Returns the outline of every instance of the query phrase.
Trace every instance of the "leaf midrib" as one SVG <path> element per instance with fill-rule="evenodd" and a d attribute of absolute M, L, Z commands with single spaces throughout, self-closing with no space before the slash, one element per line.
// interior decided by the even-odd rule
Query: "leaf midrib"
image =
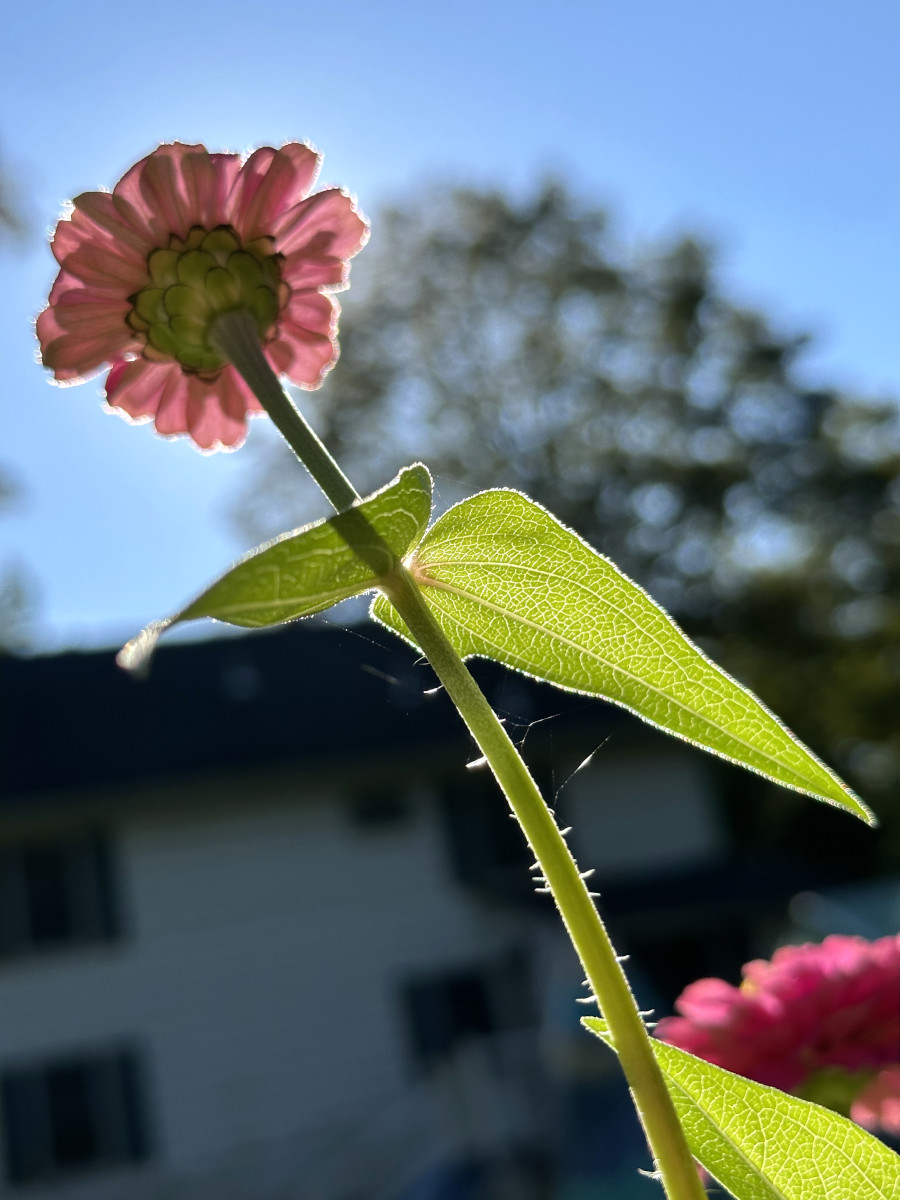
<path fill-rule="evenodd" d="M 249 602 L 224 606 L 217 606 L 213 615 L 217 619 L 222 619 L 224 614 L 236 614 L 289 606 L 297 602 L 297 597 L 286 597 L 273 600 Z M 326 599 L 332 602 L 336 602 L 340 599 L 356 594 L 362 590 L 367 590 L 375 585 L 376 579 L 373 577 L 358 584 L 331 591 L 318 593 L 303 593 L 307 598 L 306 603 L 318 603 Z"/>
<path fill-rule="evenodd" d="M 502 561 L 481 561 L 474 565 L 471 560 L 452 560 L 441 558 L 438 566 L 457 567 L 506 569 L 512 571 L 522 571 L 560 581 L 582 591 L 595 603 L 604 604 L 628 622 L 640 634 L 649 638 L 661 653 L 684 678 L 686 672 L 655 634 L 646 631 L 628 611 L 606 598 L 602 598 L 584 583 L 567 575 L 533 566 Z M 718 675 L 736 683 L 700 651 L 698 647 L 692 647 L 702 655 L 702 661 Z M 642 596 L 664 620 L 669 620 L 667 614 L 641 589 Z M 608 564 L 616 573 L 620 574 L 613 564 Z M 422 563 L 421 567 L 427 571 L 427 563 Z M 429 576 L 423 582 L 433 582 Z"/>
<path fill-rule="evenodd" d="M 769 1189 L 780 1200 L 793 1200 L 789 1196 L 763 1175 L 761 1168 L 755 1164 L 722 1128 L 720 1124 L 698 1100 L 677 1080 L 672 1077 L 670 1073 L 664 1072 L 667 1083 L 676 1088 L 685 1098 L 721 1135 L 738 1158 L 740 1158 L 759 1181 Z"/>
<path fill-rule="evenodd" d="M 857 1172 L 873 1190 L 873 1194 L 884 1200 L 894 1200 L 880 1186 L 874 1183 L 851 1155 L 834 1142 L 823 1138 L 821 1133 L 812 1128 L 790 1112 L 779 1109 L 779 1117 L 804 1131 L 814 1139 L 818 1138 L 826 1143 L 829 1149 L 841 1155 Z M 712 1115 L 704 1105 L 664 1068 L 666 1079 L 682 1093 L 689 1101 L 722 1135 L 734 1149 L 765 1183 L 769 1181 L 761 1173 L 761 1169 L 756 1166 L 734 1142 L 724 1129 L 719 1119 Z M 772 1189 L 784 1200 L 792 1199 L 775 1186 L 773 1182 Z"/>
<path fill-rule="evenodd" d="M 668 702 L 673 702 L 684 712 L 691 715 L 751 751 L 754 756 L 758 756 L 797 777 L 801 781 L 801 790 L 810 790 L 811 780 L 780 760 L 761 750 L 752 743 L 729 731 L 687 705 L 620 667 L 612 664 L 594 652 L 535 622 L 511 612 L 466 590 L 429 577 L 419 577 L 423 586 L 450 593 L 484 607 L 488 607 L 506 619 L 526 625 L 549 638 L 562 642 L 578 652 L 586 654 L 600 664 L 612 671 L 621 673 L 633 682 L 651 691 Z M 459 624 L 463 624 L 451 613 L 446 613 Z M 500 651 L 504 651 L 505 647 L 499 646 Z M 487 643 L 490 639 L 482 638 Z"/>

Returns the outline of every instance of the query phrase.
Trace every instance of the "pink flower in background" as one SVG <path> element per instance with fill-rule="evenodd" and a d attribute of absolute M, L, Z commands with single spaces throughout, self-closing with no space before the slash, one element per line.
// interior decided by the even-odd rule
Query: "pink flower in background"
<path fill-rule="evenodd" d="M 218 346 L 212 333 L 217 317 L 229 312 L 244 311 L 254 325 L 271 367 L 305 389 L 318 386 L 337 357 L 336 330 L 338 307 L 331 294 L 347 285 L 348 261 L 366 241 L 367 225 L 348 195 L 335 188 L 311 194 L 321 157 L 305 143 L 258 149 L 243 162 L 238 154 L 210 154 L 203 146 L 164 144 L 129 170 L 111 193 L 89 192 L 75 198 L 71 215 L 58 223 L 51 246 L 61 269 L 36 325 L 43 360 L 60 383 L 78 383 L 107 364 L 111 366 L 105 385 L 107 403 L 138 421 L 154 419 L 157 431 L 166 435 L 187 433 L 204 450 L 238 446 L 246 434 L 246 414 L 262 411 L 258 401 Z"/>
<path fill-rule="evenodd" d="M 900 1133 L 900 934 L 869 942 L 861 938 L 833 935 L 818 945 L 787 946 L 777 950 L 771 961 L 756 960 L 743 967 L 743 983 L 737 988 L 715 977 L 690 984 L 675 1003 L 680 1015 L 660 1021 L 656 1036 L 715 1064 L 756 1081 L 817 1099 L 835 1094 L 835 1080 L 845 1080 L 850 1094 L 834 1107 L 843 1107 L 861 1124 Z"/>
<path fill-rule="evenodd" d="M 856 1097 L 851 1105 L 850 1114 L 853 1119 L 863 1126 L 874 1129 L 880 1128 L 894 1135 L 900 1135 L 900 1064 L 879 1071 Z"/>

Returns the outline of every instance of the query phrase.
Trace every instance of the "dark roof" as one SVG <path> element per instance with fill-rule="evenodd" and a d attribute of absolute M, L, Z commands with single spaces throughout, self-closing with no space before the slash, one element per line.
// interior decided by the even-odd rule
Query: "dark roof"
<path fill-rule="evenodd" d="M 310 621 L 250 635 L 160 645 L 146 679 L 136 679 L 116 666 L 113 651 L 77 652 L 34 658 L 0 657 L 0 693 L 3 715 L 0 725 L 0 803 L 39 792 L 142 780 L 184 772 L 294 762 L 333 764 L 335 760 L 414 749 L 426 754 L 436 747 L 471 755 L 471 741 L 444 694 L 424 695 L 437 682 L 411 649 L 390 633 L 372 625 L 347 630 Z M 472 666 L 495 707 L 525 723 L 558 713 L 587 721 L 598 738 L 631 718 L 607 705 L 540 685 L 488 662 Z"/>

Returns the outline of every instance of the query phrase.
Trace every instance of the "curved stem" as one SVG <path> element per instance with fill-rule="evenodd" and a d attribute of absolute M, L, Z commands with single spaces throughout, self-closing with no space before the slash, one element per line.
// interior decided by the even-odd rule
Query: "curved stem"
<path fill-rule="evenodd" d="M 600 916 L 566 842 L 514 744 L 426 604 L 419 587 L 405 567 L 381 583 L 383 589 L 432 666 L 488 762 L 535 855 L 610 1032 L 669 1200 L 705 1200 L 705 1193 L 633 995 Z"/>
<path fill-rule="evenodd" d="M 555 821 L 511 739 L 429 609 L 417 582 L 405 566 L 397 564 L 378 582 L 436 672 L 490 766 L 535 855 L 610 1032 L 658 1170 L 669 1200 L 705 1200 L 705 1193 L 632 992 L 583 878 Z M 360 498 L 333 458 L 288 399 L 263 354 L 253 323 L 239 314 L 228 314 L 217 321 L 216 340 L 273 418 L 275 424 L 339 513 L 350 508 Z M 352 527 L 347 529 L 348 542 L 354 544 Z"/>
<path fill-rule="evenodd" d="M 236 311 L 220 315 L 213 326 L 212 342 L 226 355 L 261 403 L 282 435 L 336 510 L 342 512 L 350 508 L 360 497 L 324 444 L 286 394 L 263 352 L 254 321 L 246 312 Z"/>

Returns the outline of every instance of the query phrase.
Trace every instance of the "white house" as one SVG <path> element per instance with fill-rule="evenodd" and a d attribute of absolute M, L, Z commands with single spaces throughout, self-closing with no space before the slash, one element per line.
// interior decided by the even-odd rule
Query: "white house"
<path fill-rule="evenodd" d="M 598 1180 L 617 1178 L 624 1198 L 642 1153 L 611 1055 L 578 1032 L 579 971 L 547 899 L 533 895 L 529 855 L 489 776 L 464 768 L 475 753 L 445 697 L 424 695 L 432 682 L 403 645 L 381 633 L 356 634 L 308 623 L 271 633 L 164 647 L 142 684 L 118 672 L 109 653 L 0 660 L 4 718 L 0 742 L 0 1168 L 8 1194 L 43 1200 L 398 1200 L 597 1196 Z M 633 952 L 638 993 L 667 1002 L 688 977 L 739 962 L 760 921 L 810 881 L 736 862 L 717 820 L 710 760 L 612 710 L 488 667 L 480 673 L 566 819 L 580 864 L 593 867 L 617 939 Z M 597 1111 L 596 1137 L 582 1132 Z"/>

